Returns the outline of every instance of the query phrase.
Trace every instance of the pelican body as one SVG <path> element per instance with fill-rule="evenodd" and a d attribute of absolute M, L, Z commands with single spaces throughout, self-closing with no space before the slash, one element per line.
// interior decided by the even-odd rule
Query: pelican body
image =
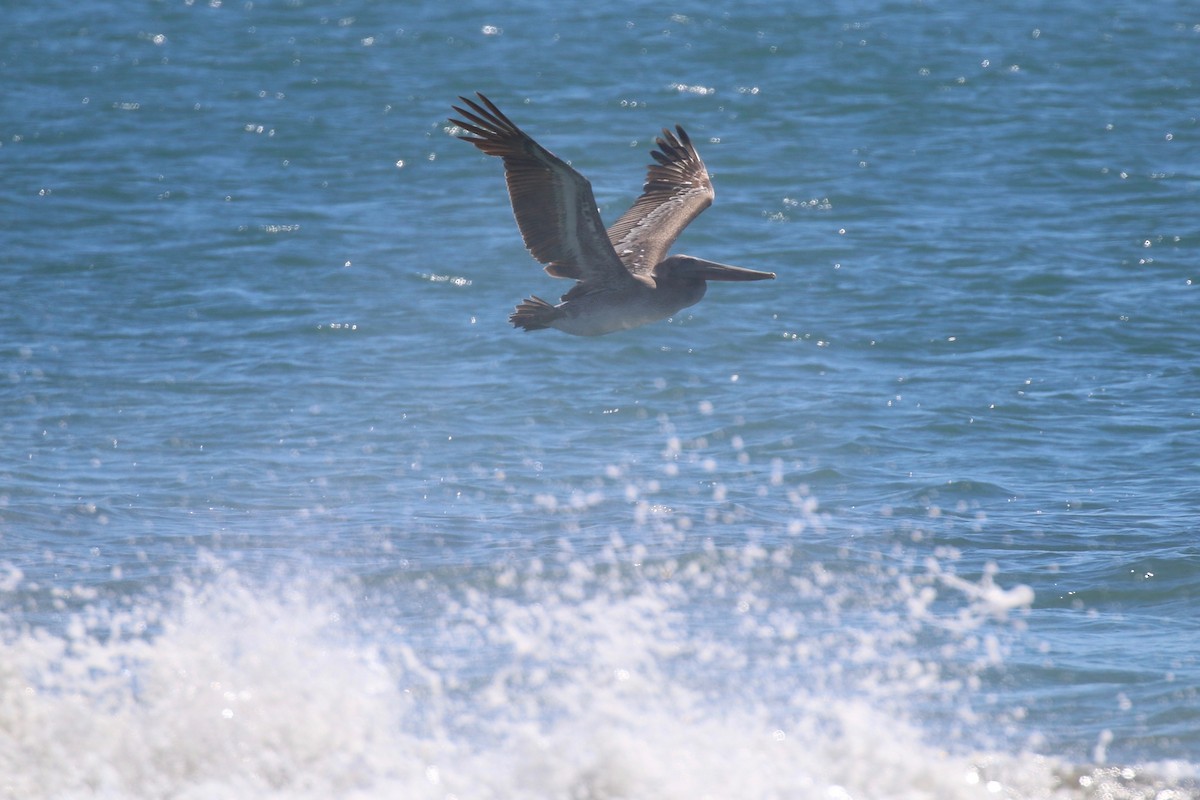
<path fill-rule="evenodd" d="M 573 335 L 596 336 L 633 328 L 663 319 L 698 302 L 705 294 L 708 281 L 750 281 L 776 278 L 775 274 L 722 264 L 686 255 L 666 255 L 681 231 L 713 201 L 715 195 L 709 174 L 685 131 L 679 126 L 657 138 L 641 197 L 609 228 L 605 230 L 588 180 L 517 127 L 485 95 L 477 93 L 479 102 L 460 96 L 466 107 L 452 106 L 463 119 L 450 120 L 470 135 L 458 136 L 487 154 L 502 158 L 513 212 L 527 248 L 551 276 L 577 281 L 556 306 L 534 295 L 520 303 L 508 319 L 514 326 L 528 331 L 554 328 Z"/>

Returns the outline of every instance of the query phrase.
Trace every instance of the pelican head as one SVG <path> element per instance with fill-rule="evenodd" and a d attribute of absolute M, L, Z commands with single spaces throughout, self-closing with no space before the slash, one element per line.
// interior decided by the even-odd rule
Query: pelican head
<path fill-rule="evenodd" d="M 648 277 L 653 286 L 651 303 L 664 315 L 668 315 L 698 302 L 705 295 L 708 281 L 749 281 L 773 279 L 777 276 L 773 273 L 754 270 L 724 264 L 686 255 L 673 255 L 659 262 Z"/>
<path fill-rule="evenodd" d="M 754 281 L 776 278 L 776 273 L 759 271 L 720 263 L 686 255 L 676 255 L 667 258 L 654 267 L 653 274 L 658 284 L 704 282 L 709 280 L 720 281 Z"/>

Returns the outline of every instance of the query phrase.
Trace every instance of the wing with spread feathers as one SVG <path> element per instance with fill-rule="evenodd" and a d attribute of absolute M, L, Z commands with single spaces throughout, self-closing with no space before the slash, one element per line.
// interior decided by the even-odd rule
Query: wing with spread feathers
<path fill-rule="evenodd" d="M 479 102 L 460 96 L 466 107 L 453 106 L 463 118 L 450 120 L 471 135 L 459 136 L 487 154 L 502 157 L 513 211 L 527 248 L 551 276 L 576 279 L 584 283 L 571 291 L 590 290 L 601 286 L 626 285 L 635 280 L 614 251 L 601 220 L 590 183 L 568 164 L 540 145 L 515 125 L 485 95 L 477 94 Z"/>
<path fill-rule="evenodd" d="M 635 275 L 648 275 L 659 262 L 663 260 L 677 237 L 692 220 L 712 204 L 715 195 L 710 176 L 690 139 L 682 127 L 676 126 L 677 135 L 666 129 L 656 141 L 659 149 L 650 153 L 656 162 L 649 166 L 642 194 L 634 204 L 607 232 L 614 249 L 628 270 Z"/>

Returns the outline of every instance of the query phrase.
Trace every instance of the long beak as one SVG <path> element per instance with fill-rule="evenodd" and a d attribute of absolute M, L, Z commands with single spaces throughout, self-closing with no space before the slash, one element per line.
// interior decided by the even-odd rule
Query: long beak
<path fill-rule="evenodd" d="M 774 279 L 777 275 L 772 272 L 765 272 L 723 264 L 698 258 L 685 256 L 680 258 L 680 263 L 675 265 L 673 271 L 677 274 L 687 277 L 719 281 L 752 281 L 768 279 Z"/>

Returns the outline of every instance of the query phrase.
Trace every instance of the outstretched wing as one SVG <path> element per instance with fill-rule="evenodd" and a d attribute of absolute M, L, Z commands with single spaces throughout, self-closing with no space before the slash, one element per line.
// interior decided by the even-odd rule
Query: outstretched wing
<path fill-rule="evenodd" d="M 458 136 L 487 154 L 502 157 L 513 211 L 527 248 L 551 276 L 576 279 L 592 286 L 629 283 L 633 279 L 613 249 L 600 218 L 590 183 L 573 168 L 536 142 L 513 123 L 483 94 L 477 93 L 480 104 L 465 97 L 459 97 L 468 108 L 452 107 L 464 118 L 450 120 L 472 135 Z"/>
<path fill-rule="evenodd" d="M 690 139 L 682 127 L 676 126 L 677 135 L 666 129 L 656 140 L 659 150 L 650 152 L 656 163 L 649 166 L 642 194 L 634 204 L 607 232 L 613 248 L 628 270 L 635 275 L 648 275 L 658 263 L 665 258 L 670 247 L 681 232 L 694 218 L 711 205 L 715 196 L 710 176 Z"/>

